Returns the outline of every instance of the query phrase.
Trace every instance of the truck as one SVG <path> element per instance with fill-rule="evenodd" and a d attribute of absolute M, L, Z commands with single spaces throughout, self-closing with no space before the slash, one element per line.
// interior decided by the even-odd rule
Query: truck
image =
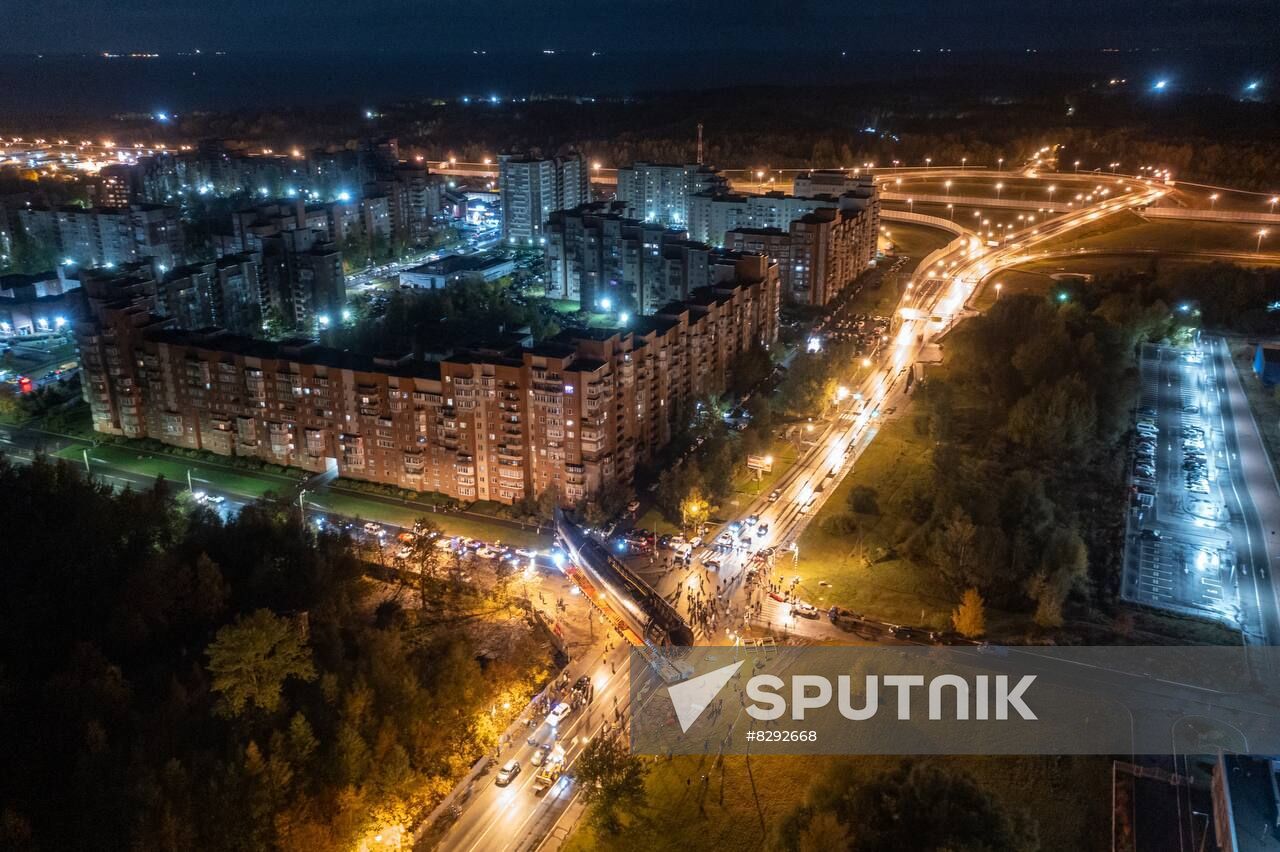
<path fill-rule="evenodd" d="M 563 749 L 557 745 L 545 759 L 534 778 L 533 787 L 534 795 L 540 795 L 548 789 L 560 778 L 564 770 L 565 755 Z"/>

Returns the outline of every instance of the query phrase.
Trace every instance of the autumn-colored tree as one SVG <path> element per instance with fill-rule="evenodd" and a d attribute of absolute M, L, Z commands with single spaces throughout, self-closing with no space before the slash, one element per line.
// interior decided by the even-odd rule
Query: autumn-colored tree
<path fill-rule="evenodd" d="M 982 636 L 985 632 L 985 602 L 976 588 L 969 588 L 964 593 L 959 605 L 952 613 L 952 619 L 953 625 L 958 632 L 965 637 L 974 638 Z"/>

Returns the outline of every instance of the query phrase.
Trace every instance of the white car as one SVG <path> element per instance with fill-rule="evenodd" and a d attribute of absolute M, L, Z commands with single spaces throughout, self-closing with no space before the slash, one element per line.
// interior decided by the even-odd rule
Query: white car
<path fill-rule="evenodd" d="M 496 777 L 495 782 L 497 786 L 504 787 L 510 784 L 519 774 L 521 770 L 521 765 L 518 760 L 512 759 L 501 767 Z"/>
<path fill-rule="evenodd" d="M 198 503 L 203 504 L 208 501 L 209 497 L 207 493 L 203 491 L 194 491 L 191 495 L 193 500 Z"/>
<path fill-rule="evenodd" d="M 553 726 L 557 726 L 568 716 L 572 709 L 568 703 L 561 702 L 551 711 L 546 720 Z"/>
<path fill-rule="evenodd" d="M 208 502 L 217 505 L 224 503 L 226 498 L 221 495 L 208 495 Z"/>
<path fill-rule="evenodd" d="M 379 535 L 384 532 L 383 528 L 378 524 L 371 522 L 367 522 L 363 525 L 363 529 L 367 534 L 374 535 Z"/>
<path fill-rule="evenodd" d="M 498 556 L 498 552 L 486 546 L 487 547 L 482 547 L 475 551 L 477 557 L 484 559 L 492 559 Z"/>

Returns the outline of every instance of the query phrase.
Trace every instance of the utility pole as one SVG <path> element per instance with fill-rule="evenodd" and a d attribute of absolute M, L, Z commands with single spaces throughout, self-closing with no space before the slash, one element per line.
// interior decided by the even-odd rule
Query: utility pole
<path fill-rule="evenodd" d="M 299 509 L 304 522 L 305 522 L 305 506 L 304 497 L 308 490 L 304 488 L 299 491 L 298 501 Z"/>
<path fill-rule="evenodd" d="M 191 473 L 191 469 L 189 467 L 186 472 L 187 478 L 189 494 L 194 492 L 193 485 Z"/>
<path fill-rule="evenodd" d="M 82 453 L 86 471 L 86 476 L 91 476 L 90 461 L 87 448 L 83 448 Z"/>

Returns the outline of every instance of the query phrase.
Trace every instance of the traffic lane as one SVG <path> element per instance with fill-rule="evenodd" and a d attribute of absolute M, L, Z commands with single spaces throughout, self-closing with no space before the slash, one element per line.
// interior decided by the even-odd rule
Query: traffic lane
<path fill-rule="evenodd" d="M 1252 495 L 1274 493 L 1275 481 L 1271 474 L 1270 464 L 1259 442 L 1251 444 L 1247 452 L 1242 449 L 1240 428 L 1253 429 L 1253 420 L 1244 421 L 1244 417 L 1252 418 L 1237 377 L 1227 371 L 1235 371 L 1225 341 L 1219 340 L 1212 348 L 1219 387 L 1224 394 L 1218 407 L 1227 451 L 1227 467 L 1232 483 L 1232 492 L 1241 514 L 1241 523 L 1245 538 L 1243 549 L 1237 537 L 1236 546 L 1246 557 L 1239 560 L 1243 571 L 1247 562 L 1255 599 L 1258 604 L 1264 635 L 1273 643 L 1280 637 L 1280 602 L 1275 591 L 1267 544 L 1269 532 L 1264 526 Z"/>
<path fill-rule="evenodd" d="M 541 797 L 533 789 L 538 767 L 532 766 L 531 759 L 537 747 L 529 745 L 527 740 L 516 745 L 494 761 L 493 779 L 467 803 L 461 817 L 447 835 L 449 847 L 466 851 L 508 848 L 519 841 L 541 807 L 554 805 L 573 785 L 571 778 L 573 763 L 592 738 L 599 735 L 606 724 L 615 727 L 611 711 L 616 706 L 624 706 L 629 694 L 626 663 L 628 650 L 623 646 L 616 649 L 600 662 L 594 653 L 589 661 L 571 674 L 570 683 L 585 674 L 591 677 L 596 685 L 593 701 L 575 710 L 556 731 L 545 718 L 531 736 L 537 743 L 558 742 L 565 751 L 565 774 Z M 496 768 L 513 758 L 521 760 L 522 770 L 514 782 L 504 788 L 496 785 Z"/>

